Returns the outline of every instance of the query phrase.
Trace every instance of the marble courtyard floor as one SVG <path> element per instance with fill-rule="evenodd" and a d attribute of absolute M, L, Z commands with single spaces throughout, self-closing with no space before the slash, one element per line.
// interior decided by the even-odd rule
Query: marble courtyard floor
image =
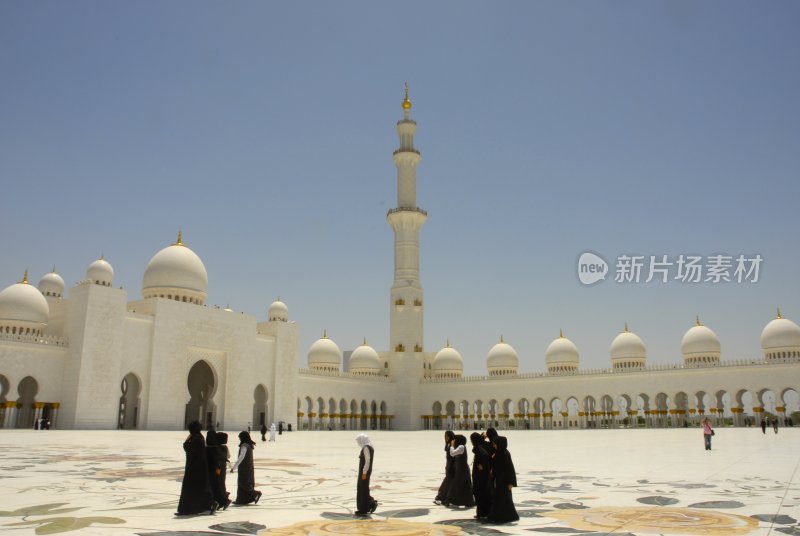
<path fill-rule="evenodd" d="M 371 432 L 377 455 L 371 489 L 381 505 L 370 520 L 353 519 L 358 449 L 354 432 L 286 432 L 274 443 L 259 442 L 255 451 L 256 483 L 264 495 L 258 505 L 233 506 L 212 516 L 175 517 L 184 463 L 183 432 L 0 430 L 0 533 L 6 536 L 44 534 L 189 536 L 250 534 L 277 535 L 389 534 L 395 536 L 450 535 L 648 535 L 800 535 L 800 429 L 781 429 L 779 434 L 752 429 L 717 429 L 712 452 L 704 451 L 700 429 L 650 430 L 506 431 L 520 486 L 513 491 L 521 521 L 507 525 L 486 525 L 473 522 L 474 510 L 453 509 L 431 504 L 443 474 L 442 432 Z M 236 475 L 228 475 L 228 488 L 235 497 Z"/>

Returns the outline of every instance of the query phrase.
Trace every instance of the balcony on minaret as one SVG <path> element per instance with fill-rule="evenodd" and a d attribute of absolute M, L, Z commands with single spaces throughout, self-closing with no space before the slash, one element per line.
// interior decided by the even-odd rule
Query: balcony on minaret
<path fill-rule="evenodd" d="M 399 299 L 396 299 L 394 305 L 397 310 L 402 312 L 404 308 L 405 304 L 405 300 L 401 298 L 397 298 Z"/>
<path fill-rule="evenodd" d="M 395 352 L 399 352 L 400 353 L 405 352 L 405 348 L 403 344 L 401 343 L 400 343 L 395 346 Z"/>
<path fill-rule="evenodd" d="M 392 214 L 402 212 L 416 212 L 421 214 L 427 216 L 427 212 L 419 207 L 397 207 L 395 208 L 389 209 L 387 213 L 387 217 Z"/>
<path fill-rule="evenodd" d="M 419 353 L 423 351 L 423 349 L 421 345 L 417 344 L 415 344 L 414 348 L 414 352 Z"/>
<path fill-rule="evenodd" d="M 417 311 L 421 308 L 423 304 L 421 299 L 417 298 L 414 301 L 414 306 Z"/>

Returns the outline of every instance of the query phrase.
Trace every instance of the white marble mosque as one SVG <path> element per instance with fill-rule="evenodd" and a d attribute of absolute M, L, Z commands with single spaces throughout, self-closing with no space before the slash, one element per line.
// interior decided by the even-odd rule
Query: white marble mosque
<path fill-rule="evenodd" d="M 377 351 L 364 341 L 343 364 L 343 352 L 326 333 L 308 349 L 307 367 L 298 369 L 298 324 L 289 321 L 288 306 L 279 300 L 269 306 L 266 320 L 205 305 L 209 280 L 203 263 L 181 238 L 153 255 L 143 275 L 141 299 L 131 299 L 125 290 L 113 287 L 114 269 L 103 257 L 89 264 L 85 279 L 66 291 L 64 280 L 54 271 L 42 276 L 37 287 L 30 284 L 27 274 L 0 292 L 0 428 L 32 428 L 42 418 L 61 429 L 111 429 L 178 430 L 195 418 L 230 430 L 279 421 L 298 430 L 406 430 L 487 427 L 524 430 L 617 427 L 681 427 L 697 424 L 703 415 L 741 427 L 770 409 L 783 421 L 796 408 L 800 383 L 800 326 L 779 314 L 764 326 L 761 336 L 762 358 L 740 361 L 723 360 L 719 337 L 698 318 L 682 338 L 682 363 L 648 365 L 645 342 L 626 326 L 611 342 L 609 369 L 582 370 L 579 349 L 562 333 L 546 348 L 546 371 L 520 371 L 517 351 L 502 338 L 488 351 L 485 376 L 464 377 L 462 355 L 449 344 L 437 352 L 426 351 L 424 340 L 424 302 L 419 270 L 420 233 L 428 214 L 416 204 L 416 170 L 422 156 L 414 146 L 415 125 L 407 90 L 397 126 L 401 146 L 392 154 L 397 170 L 397 205 L 386 216 L 394 232 L 395 269 L 389 304 L 389 350 Z"/>

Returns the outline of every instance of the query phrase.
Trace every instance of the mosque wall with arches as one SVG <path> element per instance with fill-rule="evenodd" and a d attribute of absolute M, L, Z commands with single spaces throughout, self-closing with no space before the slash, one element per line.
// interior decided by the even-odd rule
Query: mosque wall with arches
<path fill-rule="evenodd" d="M 766 414 L 775 415 L 783 425 L 793 411 L 800 409 L 800 359 L 787 359 L 781 362 L 762 360 L 706 366 L 655 366 L 638 371 L 617 371 L 610 369 L 588 373 L 579 372 L 563 375 L 542 374 L 531 377 L 470 377 L 459 380 L 429 380 L 423 383 L 420 394 L 425 412 L 419 417 L 423 429 L 468 429 L 492 426 L 504 429 L 531 429 L 672 427 L 695 426 L 706 416 L 719 425 L 745 426 L 757 422 Z"/>

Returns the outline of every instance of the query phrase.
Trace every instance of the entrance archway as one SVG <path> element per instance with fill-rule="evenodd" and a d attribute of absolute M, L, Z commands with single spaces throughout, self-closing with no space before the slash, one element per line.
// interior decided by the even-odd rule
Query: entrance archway
<path fill-rule="evenodd" d="M 136 375 L 132 373 L 128 373 L 123 379 L 121 383 L 121 395 L 119 403 L 118 424 L 118 429 L 136 429 L 138 425 L 139 407 L 139 397 L 141 389 L 141 383 Z"/>
<path fill-rule="evenodd" d="M 34 428 L 35 412 L 34 405 L 36 401 L 35 398 L 38 391 L 38 384 L 33 377 L 27 376 L 21 380 L 18 386 L 18 390 L 19 396 L 17 400 L 18 413 L 17 416 L 16 428 Z"/>
<path fill-rule="evenodd" d="M 262 385 L 258 385 L 254 391 L 254 400 L 252 422 L 255 429 L 260 429 L 261 426 L 267 424 L 268 412 L 268 397 L 266 388 Z"/>
<path fill-rule="evenodd" d="M 213 400 L 216 388 L 216 384 L 213 371 L 206 361 L 199 361 L 191 367 L 187 379 L 187 385 L 190 396 L 190 401 L 186 404 L 185 421 L 185 427 L 188 428 L 188 424 L 196 419 L 203 424 L 207 429 L 214 424 L 215 406 Z"/>

